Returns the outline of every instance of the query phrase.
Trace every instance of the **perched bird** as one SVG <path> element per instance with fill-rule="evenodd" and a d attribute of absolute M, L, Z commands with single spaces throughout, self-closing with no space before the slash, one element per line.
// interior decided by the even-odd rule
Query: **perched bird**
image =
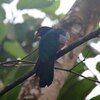
<path fill-rule="evenodd" d="M 39 33 L 42 34 L 40 35 L 45 34 L 41 37 L 39 45 L 39 56 L 38 60 L 34 69 L 35 71 L 36 77 L 40 78 L 39 79 L 39 86 L 41 87 L 45 87 L 46 85 L 48 86 L 52 83 L 54 74 L 54 65 L 56 53 L 59 51 L 63 44 L 64 45 L 66 43 L 66 39 L 67 40 L 65 31 L 62 29 L 56 29 L 50 28 L 45 31 L 42 30 L 44 30 L 44 27 L 41 28 L 37 31 L 42 33 Z M 41 32 L 45 32 L 43 33 Z"/>

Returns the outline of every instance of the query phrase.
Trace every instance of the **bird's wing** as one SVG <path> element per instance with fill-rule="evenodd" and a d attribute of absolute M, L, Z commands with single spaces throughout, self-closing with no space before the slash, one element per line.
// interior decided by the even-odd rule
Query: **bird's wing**
<path fill-rule="evenodd" d="M 59 48 L 59 36 L 54 33 L 56 31 L 54 30 L 50 31 L 46 34 L 46 35 L 41 38 L 39 46 L 39 58 L 42 60 L 46 61 L 50 59 L 50 56 L 52 59 L 53 55 L 54 57 Z"/>

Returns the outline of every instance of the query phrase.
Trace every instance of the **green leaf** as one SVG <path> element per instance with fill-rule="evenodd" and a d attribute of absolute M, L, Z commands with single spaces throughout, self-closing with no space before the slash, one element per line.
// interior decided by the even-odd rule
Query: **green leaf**
<path fill-rule="evenodd" d="M 4 15 L 5 17 L 4 10 L 1 6 L 0 4 L 0 23 L 3 23 Z"/>
<path fill-rule="evenodd" d="M 0 0 L 0 4 L 5 3 L 9 3 L 13 1 L 14 0 Z"/>
<path fill-rule="evenodd" d="M 45 12 L 47 12 L 45 13 L 49 15 L 50 18 L 50 16 L 55 17 L 56 16 L 57 19 L 57 16 L 55 15 L 55 11 L 56 11 L 60 4 L 60 0 L 58 0 L 50 6 L 43 9 L 40 9 Z"/>
<path fill-rule="evenodd" d="M 21 46 L 17 41 L 6 41 L 4 44 L 4 50 L 10 54 L 11 55 L 17 58 L 18 57 L 23 58 L 26 54 L 26 53 Z"/>
<path fill-rule="evenodd" d="M 55 0 L 19 0 L 19 2 L 17 6 L 19 9 L 29 9 L 33 8 L 42 9 L 52 5 L 54 2 L 55 4 Z"/>
<path fill-rule="evenodd" d="M 81 74 L 84 70 L 84 63 L 80 63 L 80 64 L 77 63 L 73 66 L 75 66 L 73 70 L 76 72 L 80 73 Z M 66 82 L 64 83 L 67 84 L 65 83 L 69 84 L 69 80 L 71 82 L 72 80 L 72 84 L 75 79 L 76 81 L 79 76 L 72 73 L 70 73 Z M 78 65 L 77 66 L 77 64 L 78 64 Z"/>
<path fill-rule="evenodd" d="M 10 71 L 5 75 L 6 77 L 4 79 L 4 83 L 5 85 L 9 83 L 13 80 L 15 79 L 16 71 L 17 73 L 18 68 L 14 69 L 15 68 L 10 68 Z"/>
<path fill-rule="evenodd" d="M 100 95 L 96 96 L 89 100 L 100 100 Z"/>
<path fill-rule="evenodd" d="M 5 94 L 4 96 L 0 97 L 0 100 L 17 100 L 19 92 L 20 92 L 21 86 L 22 85 L 19 85 L 17 86 Z"/>
<path fill-rule="evenodd" d="M 21 67 L 17 70 L 17 74 L 16 72 L 15 78 L 18 78 L 22 76 L 30 71 L 30 69 L 33 69 L 31 67 L 27 66 L 23 67 L 25 66 Z"/>
<path fill-rule="evenodd" d="M 93 51 L 94 50 L 90 48 L 92 47 L 87 46 L 83 49 L 82 53 L 84 57 L 87 55 L 88 52 L 88 57 L 86 57 L 86 58 L 90 57 L 88 58 L 92 57 L 95 57 L 97 54 Z M 90 51 L 91 51 L 91 52 L 90 53 Z"/>
<path fill-rule="evenodd" d="M 100 62 L 98 62 L 96 66 L 96 68 L 100 73 Z"/>
<path fill-rule="evenodd" d="M 2 23 L 0 23 L 0 44 L 6 35 L 7 33 L 6 27 L 7 29 L 6 25 L 5 25 Z"/>
<path fill-rule="evenodd" d="M 58 100 L 68 100 L 66 99 L 71 100 L 84 100 L 85 98 L 91 91 L 95 86 L 95 83 L 85 79 L 78 81 L 77 80 L 73 82 L 74 83 L 69 86 L 67 86 L 67 83 L 65 88 L 67 89 L 63 92 L 62 92 L 58 98 Z M 69 83 L 71 83 L 70 80 Z"/>

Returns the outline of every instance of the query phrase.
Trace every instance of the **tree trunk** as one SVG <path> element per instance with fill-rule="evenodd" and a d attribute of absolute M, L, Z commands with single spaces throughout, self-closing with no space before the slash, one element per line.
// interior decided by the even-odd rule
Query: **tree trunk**
<path fill-rule="evenodd" d="M 61 27 L 65 29 L 70 35 L 70 40 L 68 44 L 66 46 L 71 43 L 75 41 L 77 39 L 79 39 L 84 36 L 90 33 L 91 32 L 95 29 L 97 25 L 100 20 L 100 0 L 77 0 L 71 9 L 64 17 L 61 22 L 54 26 L 57 27 Z M 63 72 L 64 71 L 55 70 L 54 76 L 54 80 L 52 84 L 48 87 L 41 89 L 37 86 L 36 79 L 33 78 L 33 76 L 26 81 L 23 86 L 19 95 L 19 100 L 28 100 L 26 99 L 31 100 L 56 100 L 56 99 L 58 95 L 60 90 L 68 76 L 69 73 Z M 83 44 L 64 56 L 57 60 L 59 62 L 55 64 L 55 66 L 63 68 L 70 69 L 72 68 L 80 52 L 82 51 L 86 44 Z M 66 5 L 67 7 L 67 4 Z"/>

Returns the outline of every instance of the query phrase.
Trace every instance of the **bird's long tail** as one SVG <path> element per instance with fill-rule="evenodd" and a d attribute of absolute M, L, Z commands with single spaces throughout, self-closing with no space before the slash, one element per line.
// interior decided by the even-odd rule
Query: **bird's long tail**
<path fill-rule="evenodd" d="M 54 60 L 45 62 L 43 62 L 40 60 L 38 60 L 35 68 L 37 78 L 38 76 L 39 78 L 39 86 L 41 87 L 45 87 L 47 85 L 48 86 L 52 83 L 54 74 Z"/>

